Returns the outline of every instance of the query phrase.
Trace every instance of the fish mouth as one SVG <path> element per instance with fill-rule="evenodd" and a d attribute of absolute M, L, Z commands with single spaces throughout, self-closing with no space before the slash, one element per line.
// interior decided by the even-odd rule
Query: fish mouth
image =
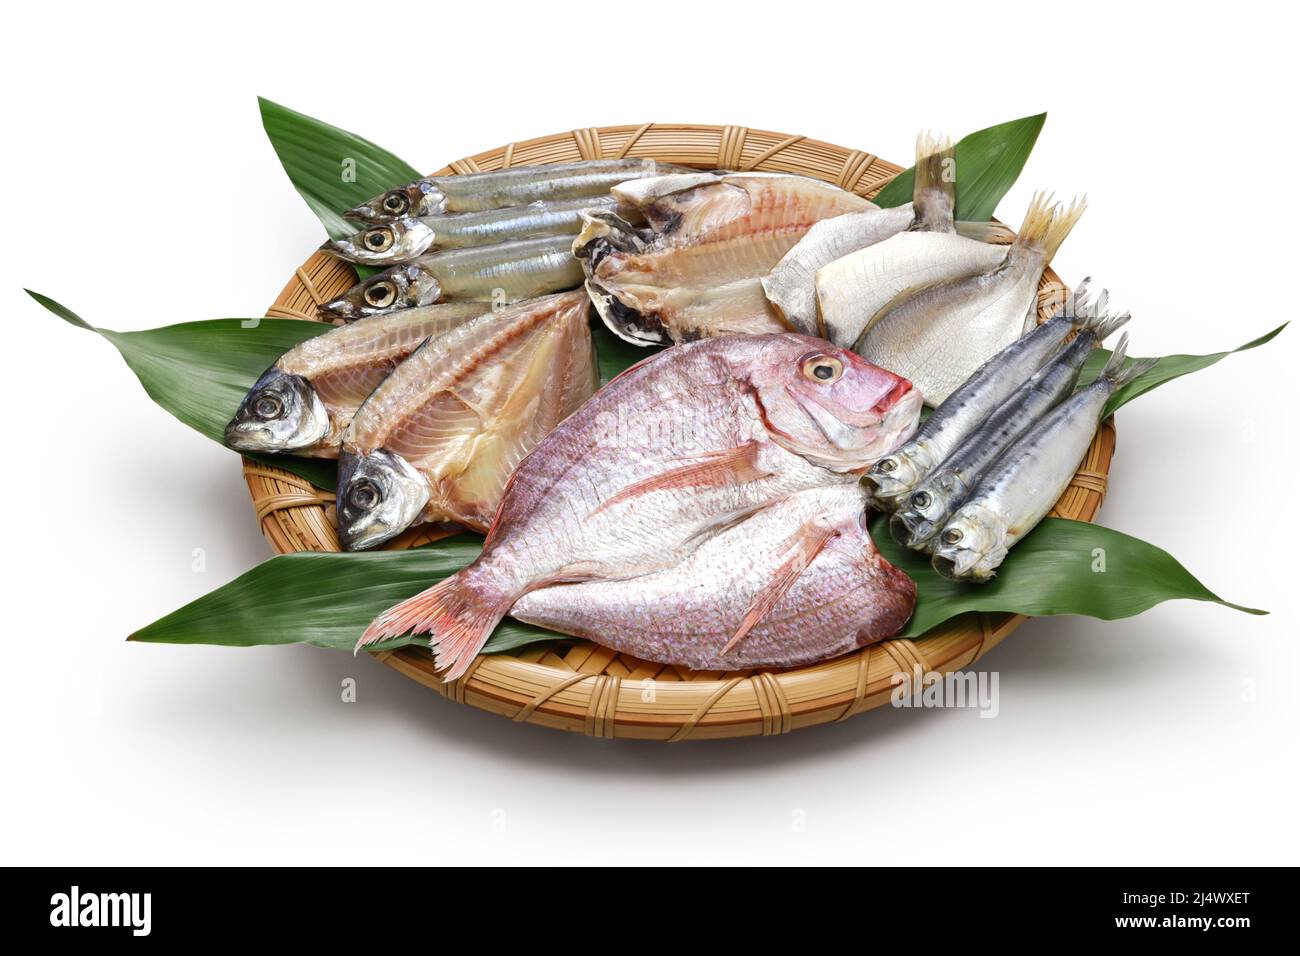
<path fill-rule="evenodd" d="M 376 218 L 376 214 L 373 207 L 369 204 L 363 204 L 347 210 L 342 213 L 343 217 L 350 220 L 363 221 L 367 221 Z"/>
<path fill-rule="evenodd" d="M 942 553 L 936 553 L 931 560 L 931 565 L 934 571 L 942 577 L 949 580 L 960 580 L 957 569 L 958 565 L 957 561 L 951 557 Z"/>
<path fill-rule="evenodd" d="M 904 511 L 893 514 L 889 522 L 889 530 L 892 538 L 899 544 L 916 550 L 933 537 L 938 529 L 934 523 L 913 511 Z"/>

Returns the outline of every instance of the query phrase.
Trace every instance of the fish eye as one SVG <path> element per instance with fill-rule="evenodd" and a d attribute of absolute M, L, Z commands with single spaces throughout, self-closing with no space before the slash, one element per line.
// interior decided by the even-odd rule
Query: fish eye
<path fill-rule="evenodd" d="M 911 499 L 911 503 L 915 508 L 922 509 L 928 507 L 931 502 L 931 495 L 927 492 L 921 491 L 914 494 Z"/>
<path fill-rule="evenodd" d="M 351 506 L 361 511 L 367 511 L 371 509 L 379 502 L 380 496 L 379 490 L 373 481 L 366 478 L 353 484 L 348 495 L 348 501 Z"/>
<path fill-rule="evenodd" d="M 839 379 L 843 373 L 843 363 L 836 357 L 825 355 L 814 355 L 804 360 L 802 367 L 803 375 L 810 380 L 825 384 L 831 383 Z"/>
<path fill-rule="evenodd" d="M 395 286 L 390 281 L 380 281 L 372 284 L 365 289 L 363 295 L 368 304 L 377 308 L 383 308 L 393 303 L 397 294 Z"/>
<path fill-rule="evenodd" d="M 272 394 L 265 394 L 258 399 L 254 406 L 254 413 L 260 420 L 271 420 L 277 418 L 281 415 L 283 408 L 282 399 Z"/>
<path fill-rule="evenodd" d="M 367 249 L 378 252 L 385 251 L 393 245 L 393 232 L 389 229 L 374 229 L 365 233 L 363 237 L 363 243 Z"/>
<path fill-rule="evenodd" d="M 958 528 L 950 528 L 945 530 L 942 536 L 943 542 L 951 545 L 956 544 L 962 540 L 963 536 L 963 532 Z"/>
<path fill-rule="evenodd" d="M 892 458 L 886 458 L 879 461 L 876 467 L 881 473 L 889 473 L 893 471 L 897 468 L 897 461 Z"/>
<path fill-rule="evenodd" d="M 405 196 L 400 193 L 394 192 L 387 195 L 382 204 L 385 211 L 394 214 L 401 214 L 405 212 L 407 207 L 407 200 Z"/>

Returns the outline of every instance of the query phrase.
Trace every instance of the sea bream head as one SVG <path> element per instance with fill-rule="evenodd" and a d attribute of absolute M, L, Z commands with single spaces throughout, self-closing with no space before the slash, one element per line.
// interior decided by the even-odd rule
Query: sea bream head
<path fill-rule="evenodd" d="M 916 428 L 922 403 L 921 395 L 908 380 L 870 363 L 854 353 L 813 337 L 790 333 L 736 338 L 752 340 L 758 350 L 747 377 L 759 401 L 768 431 L 779 445 L 817 465 L 838 472 L 861 471 L 906 440 Z"/>
<path fill-rule="evenodd" d="M 407 261 L 424 254 L 435 242 L 434 230 L 419 219 L 404 218 L 394 222 L 370 225 L 364 230 L 344 239 L 329 241 L 322 247 L 328 252 L 350 262 L 376 266 L 386 266 Z"/>
<path fill-rule="evenodd" d="M 355 551 L 374 547 L 390 539 L 417 522 L 430 496 L 429 483 L 412 465 L 399 455 L 380 448 L 364 455 L 345 446 L 340 452 L 336 496 L 338 536 L 344 550 Z"/>
<path fill-rule="evenodd" d="M 946 523 L 936 539 L 931 564 L 936 573 L 951 580 L 988 581 L 1008 554 L 1006 521 L 993 510 L 975 503 L 968 503 L 960 508 Z"/>
<path fill-rule="evenodd" d="M 346 218 L 375 223 L 392 222 L 407 217 L 419 217 L 437 215 L 444 212 L 444 196 L 436 184 L 429 180 L 422 179 L 387 191 L 363 204 L 348 210 L 343 214 Z"/>
<path fill-rule="evenodd" d="M 416 263 L 393 268 L 364 280 L 351 288 L 341 296 L 320 306 L 319 311 L 326 315 L 350 321 L 372 315 L 384 314 L 402 309 L 432 305 L 440 300 L 442 291 L 437 279 Z"/>
<path fill-rule="evenodd" d="M 330 429 L 330 417 L 327 409 L 311 383 L 301 376 L 285 372 L 276 365 L 259 378 L 244 398 L 224 434 L 226 445 L 239 451 L 269 453 L 290 452 L 315 445 L 324 439 Z"/>

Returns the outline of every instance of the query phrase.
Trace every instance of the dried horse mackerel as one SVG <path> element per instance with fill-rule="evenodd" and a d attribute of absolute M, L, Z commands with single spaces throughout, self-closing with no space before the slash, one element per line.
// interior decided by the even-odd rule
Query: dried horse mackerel
<path fill-rule="evenodd" d="M 522 458 L 553 428 L 591 396 L 598 382 L 589 324 L 590 303 L 583 292 L 579 290 L 529 301 L 479 316 L 420 348 L 379 385 L 357 412 L 343 438 L 337 489 L 339 540 L 348 551 L 376 546 L 417 522 L 452 521 L 483 531 L 489 526 L 507 480 Z"/>

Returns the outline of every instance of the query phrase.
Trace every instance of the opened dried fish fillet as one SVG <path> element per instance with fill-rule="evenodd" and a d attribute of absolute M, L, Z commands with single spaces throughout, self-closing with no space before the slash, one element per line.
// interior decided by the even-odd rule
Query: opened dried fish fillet
<path fill-rule="evenodd" d="M 547 433 L 591 396 L 599 382 L 588 320 L 591 305 L 581 290 L 525 302 L 480 316 L 421 347 L 387 377 L 358 410 L 343 437 L 337 493 L 339 539 L 348 551 L 375 546 L 417 522 L 454 521 L 482 531 L 490 524 L 506 482 L 520 461 Z"/>
<path fill-rule="evenodd" d="M 702 173 L 633 181 L 614 188 L 613 195 L 649 222 L 649 228 L 634 227 L 625 218 L 606 212 L 587 214 L 585 226 L 574 243 L 574 254 L 583 261 L 589 292 L 603 320 L 618 336 L 641 345 L 686 341 L 724 334 L 776 332 L 787 328 L 764 295 L 761 280 L 813 224 L 828 217 L 869 208 L 871 203 L 845 190 L 806 177 L 764 173 L 716 174 Z"/>

